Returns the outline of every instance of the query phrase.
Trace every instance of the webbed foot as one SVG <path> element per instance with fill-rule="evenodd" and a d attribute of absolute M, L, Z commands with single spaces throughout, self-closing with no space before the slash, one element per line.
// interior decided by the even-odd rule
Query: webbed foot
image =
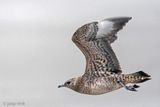
<path fill-rule="evenodd" d="M 119 81 L 117 81 L 121 86 L 126 87 L 124 88 L 130 91 L 138 91 L 135 89 L 140 87 L 140 86 L 135 84 L 133 85 L 126 86 L 123 82 Z"/>
<path fill-rule="evenodd" d="M 141 87 L 135 84 L 134 85 L 126 86 L 125 87 L 127 90 L 132 91 L 138 91 L 135 89 Z"/>

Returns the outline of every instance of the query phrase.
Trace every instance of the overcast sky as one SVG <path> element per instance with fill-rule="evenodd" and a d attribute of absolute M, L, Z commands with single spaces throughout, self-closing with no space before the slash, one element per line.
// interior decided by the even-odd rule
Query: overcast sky
<path fill-rule="evenodd" d="M 0 106 L 4 107 L 3 102 L 25 102 L 25 107 L 100 107 L 98 106 L 105 107 L 151 107 L 149 106 L 160 107 L 160 83 L 159 85 L 160 66 L 160 4 L 159 0 L 84 0 L 0 0 Z M 116 91 L 98 96 L 91 96 L 80 94 L 65 88 L 58 89 L 57 86 L 70 78 L 83 74 L 85 67 L 85 58 L 78 48 L 72 43 L 71 38 L 76 29 L 86 23 L 110 17 L 115 17 L 118 16 L 130 16 L 132 19 L 123 30 L 119 32 L 117 41 L 112 44 L 114 50 L 120 62 L 120 64 L 124 73 L 131 73 L 139 70 L 143 70 L 152 76 L 152 80 L 146 82 L 141 85 L 138 92 L 129 92 L 123 88 Z"/>

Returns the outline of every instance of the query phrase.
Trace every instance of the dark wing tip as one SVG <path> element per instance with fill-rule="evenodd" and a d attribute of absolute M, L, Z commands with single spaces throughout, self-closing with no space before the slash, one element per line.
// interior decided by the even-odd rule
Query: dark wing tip
<path fill-rule="evenodd" d="M 113 18 L 108 18 L 107 20 L 114 22 L 127 22 L 133 18 L 131 17 L 115 17 Z"/>
<path fill-rule="evenodd" d="M 117 30 L 123 29 L 122 28 L 128 21 L 132 19 L 132 17 L 114 17 L 116 18 L 112 18 L 106 19 L 114 23 L 115 27 L 116 29 L 117 27 Z"/>
<path fill-rule="evenodd" d="M 114 28 L 116 31 L 116 32 L 120 30 L 125 26 L 128 21 L 132 19 L 132 17 L 117 17 L 115 18 L 111 18 L 108 20 L 114 23 Z"/>

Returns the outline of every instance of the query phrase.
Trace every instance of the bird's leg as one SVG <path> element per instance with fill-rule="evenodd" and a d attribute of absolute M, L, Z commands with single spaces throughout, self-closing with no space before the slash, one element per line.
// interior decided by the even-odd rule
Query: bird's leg
<path fill-rule="evenodd" d="M 126 87 L 124 88 L 130 91 L 138 91 L 135 89 L 141 87 L 137 85 L 136 84 L 127 86 L 121 81 L 117 80 L 119 81 L 117 81 L 121 86 Z"/>

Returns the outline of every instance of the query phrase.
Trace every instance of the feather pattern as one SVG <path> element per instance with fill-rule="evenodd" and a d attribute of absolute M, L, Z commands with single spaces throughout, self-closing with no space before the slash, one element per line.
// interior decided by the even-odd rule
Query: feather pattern
<path fill-rule="evenodd" d="M 85 56 L 86 58 L 86 67 L 85 74 L 82 76 L 92 77 L 96 78 L 94 77 L 108 76 L 114 74 L 121 74 L 122 71 L 117 58 L 110 44 L 114 42 L 117 38 L 116 34 L 119 30 L 123 28 L 123 26 L 132 18 L 128 17 L 121 17 L 117 18 L 111 18 L 103 20 L 99 22 L 94 22 L 86 24 L 81 27 L 76 31 L 72 37 L 72 41 L 75 43 Z"/>

